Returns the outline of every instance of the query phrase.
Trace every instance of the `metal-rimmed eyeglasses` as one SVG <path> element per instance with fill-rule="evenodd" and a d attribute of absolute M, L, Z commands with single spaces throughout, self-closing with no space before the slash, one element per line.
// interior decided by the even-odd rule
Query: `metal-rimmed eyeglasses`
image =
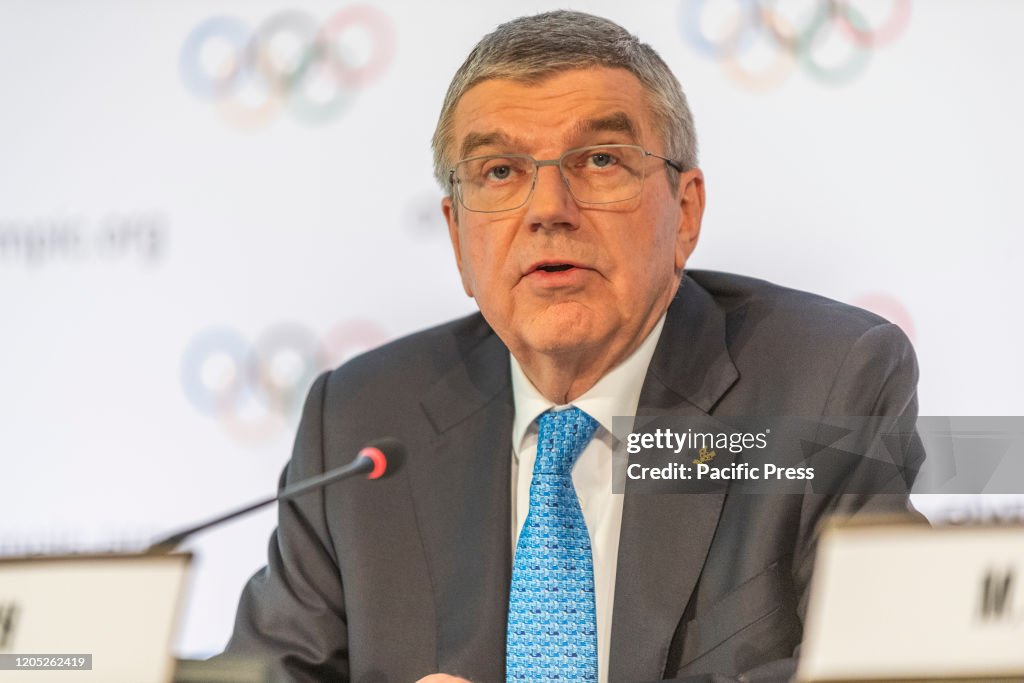
<path fill-rule="evenodd" d="M 637 197 L 642 190 L 648 157 L 660 159 L 678 172 L 684 171 L 680 162 L 650 152 L 639 145 L 609 144 L 570 149 L 556 159 L 537 160 L 527 154 L 495 154 L 471 157 L 457 162 L 449 174 L 449 182 L 463 207 L 472 212 L 492 213 L 517 209 L 526 204 L 533 195 L 540 166 L 557 166 L 563 181 L 576 202 L 587 204 L 607 204 L 626 201 Z"/>

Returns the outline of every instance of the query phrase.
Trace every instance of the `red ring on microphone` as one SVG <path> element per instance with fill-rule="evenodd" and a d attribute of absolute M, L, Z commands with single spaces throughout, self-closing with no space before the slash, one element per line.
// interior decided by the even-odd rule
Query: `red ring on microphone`
<path fill-rule="evenodd" d="M 359 452 L 359 456 L 368 458 L 373 462 L 374 466 L 373 470 L 366 476 L 369 480 L 377 479 L 385 474 L 387 467 L 387 459 L 384 453 L 379 449 L 375 447 L 365 447 Z"/>

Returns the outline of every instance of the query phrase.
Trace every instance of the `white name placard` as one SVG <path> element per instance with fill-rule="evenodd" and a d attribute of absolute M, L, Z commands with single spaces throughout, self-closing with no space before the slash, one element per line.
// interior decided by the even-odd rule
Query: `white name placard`
<path fill-rule="evenodd" d="M 829 525 L 820 540 L 798 673 L 798 681 L 926 680 L 930 679 L 985 678 L 1024 680 L 1024 526 L 931 528 L 924 525 L 883 524 Z"/>
<path fill-rule="evenodd" d="M 170 646 L 190 558 L 187 554 L 166 555 L 130 555 L 0 558 L 0 681 L 72 681 L 76 683 L 168 683 L 174 673 Z"/>

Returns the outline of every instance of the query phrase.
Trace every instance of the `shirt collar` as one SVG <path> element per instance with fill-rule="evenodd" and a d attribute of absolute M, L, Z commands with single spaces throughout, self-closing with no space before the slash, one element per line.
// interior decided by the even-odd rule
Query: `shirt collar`
<path fill-rule="evenodd" d="M 612 416 L 631 416 L 636 412 L 642 387 L 665 321 L 664 313 L 653 329 L 632 354 L 602 377 L 594 386 L 571 403 L 591 416 L 608 432 L 612 432 Z M 524 438 L 530 426 L 539 415 L 551 409 L 563 409 L 569 407 L 556 405 L 544 397 L 526 376 L 517 360 L 510 353 L 511 375 L 515 409 L 512 437 L 513 449 L 517 457 Z"/>

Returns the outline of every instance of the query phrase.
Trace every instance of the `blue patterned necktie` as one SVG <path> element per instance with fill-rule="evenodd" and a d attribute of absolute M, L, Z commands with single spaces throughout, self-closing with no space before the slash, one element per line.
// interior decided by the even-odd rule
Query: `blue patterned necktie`
<path fill-rule="evenodd" d="M 571 476 L 572 467 L 597 429 L 597 421 L 576 407 L 557 412 L 549 411 L 540 416 L 537 456 L 530 486 L 529 511 L 517 543 L 510 592 L 506 653 L 506 681 L 598 681 L 596 617 L 592 555 L 590 539 Z"/>

